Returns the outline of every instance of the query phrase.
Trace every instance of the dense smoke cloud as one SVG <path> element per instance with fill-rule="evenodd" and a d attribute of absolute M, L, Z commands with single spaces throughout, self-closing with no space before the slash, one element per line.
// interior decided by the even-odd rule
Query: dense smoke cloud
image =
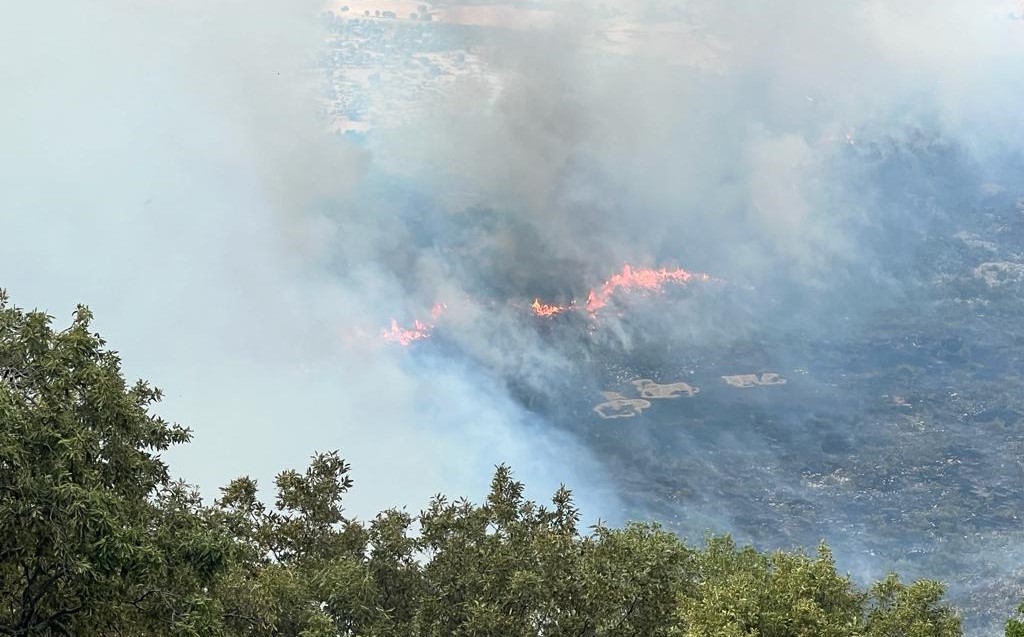
<path fill-rule="evenodd" d="M 690 22 L 673 22 L 668 55 L 644 55 L 643 40 L 657 36 L 656 16 L 608 16 L 584 4 L 573 3 L 542 29 L 512 31 L 487 41 L 489 68 L 500 78 L 494 84 L 460 86 L 442 98 L 430 113 L 377 148 L 382 162 L 398 165 L 432 193 L 469 192 L 480 207 L 497 210 L 531 229 L 505 238 L 516 247 L 501 246 L 508 261 L 498 276 L 523 279 L 523 267 L 538 266 L 528 285 L 549 277 L 552 264 L 574 264 L 592 280 L 626 260 L 655 262 L 668 258 L 730 277 L 755 281 L 785 273 L 829 286 L 836 267 L 861 268 L 874 259 L 870 246 L 857 245 L 856 231 L 875 221 L 848 159 L 859 144 L 925 127 L 949 144 L 962 144 L 981 159 L 1003 150 L 1019 125 L 1011 115 L 1018 94 L 1008 84 L 1009 62 L 1019 51 L 1017 23 L 1007 19 L 1006 3 L 900 4 L 853 2 L 822 4 L 794 1 L 781 3 L 686 3 Z M 608 43 L 609 34 L 627 20 L 634 31 L 634 55 L 623 55 Z"/>
<path fill-rule="evenodd" d="M 357 211 L 353 194 L 370 169 L 366 150 L 323 133 L 312 66 L 322 43 L 317 3 L 71 3 L 47 7 L 23 2 L 3 24 L 3 41 L 12 53 L 4 61 L 2 192 L 3 283 L 18 304 L 43 307 L 63 321 L 76 302 L 87 302 L 97 314 L 97 327 L 123 354 L 129 375 L 147 377 L 169 392 L 161 413 L 196 429 L 196 442 L 170 456 L 178 474 L 200 483 L 209 495 L 234 475 L 249 472 L 265 480 L 279 469 L 301 465 L 313 450 L 338 447 L 353 464 L 358 487 L 350 501 L 351 510 L 365 516 L 391 504 L 418 507 L 434 492 L 480 494 L 495 463 L 510 462 L 531 482 L 531 492 L 540 497 L 563 481 L 579 484 L 595 515 L 602 480 L 566 436 L 552 431 L 505 396 L 501 384 L 449 360 L 417 360 L 377 341 L 376 332 L 407 295 L 381 260 L 388 202 Z M 357 328 L 367 328 L 370 339 L 355 338 Z M 338 225 L 338 209 L 349 221 Z"/>

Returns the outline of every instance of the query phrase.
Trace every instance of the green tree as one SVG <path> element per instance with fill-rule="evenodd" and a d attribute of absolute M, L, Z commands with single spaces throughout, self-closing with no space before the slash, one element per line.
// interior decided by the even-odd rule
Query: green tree
<path fill-rule="evenodd" d="M 1024 637 L 1024 621 L 1019 617 L 1024 614 L 1024 603 L 1021 603 L 1017 609 L 1017 613 L 1018 617 L 1008 619 L 1005 626 L 1005 637 Z"/>
<path fill-rule="evenodd" d="M 576 577 L 583 592 L 584 603 L 576 613 L 583 619 L 580 631 L 576 630 L 578 623 L 570 625 L 564 635 L 588 635 L 614 637 L 625 637 L 631 635 L 648 635 L 652 637 L 667 637 L 678 634 L 677 609 L 680 597 L 692 595 L 695 589 L 697 552 L 685 545 L 677 536 L 662 529 L 656 524 L 629 523 L 624 529 L 611 529 L 598 525 L 586 543 L 589 548 L 582 566 Z"/>
<path fill-rule="evenodd" d="M 708 537 L 705 549 L 698 554 L 698 581 L 693 595 L 681 598 L 681 620 L 686 635 L 731 637 L 750 636 L 766 637 L 817 636 L 824 637 L 854 635 L 860 624 L 865 595 L 847 578 L 837 573 L 832 555 L 825 545 L 819 546 L 817 557 L 810 557 L 798 552 L 760 553 L 750 547 L 738 548 L 730 537 Z"/>
<path fill-rule="evenodd" d="M 250 478 L 238 478 L 225 488 L 215 506 L 221 523 L 237 541 L 229 573 L 218 582 L 215 594 L 225 610 L 226 621 L 235 635 L 327 636 L 344 635 L 384 636 L 396 633 L 396 625 L 408 619 L 417 600 L 418 566 L 413 557 L 415 542 L 408 536 L 412 517 L 393 510 L 380 514 L 368 527 L 345 516 L 341 500 L 352 484 L 348 465 L 335 452 L 316 454 L 304 472 L 284 471 L 275 478 L 276 496 L 273 508 L 260 501 L 256 482 Z"/>
<path fill-rule="evenodd" d="M 961 634 L 961 624 L 956 612 L 942 601 L 944 588 L 932 580 L 919 580 L 907 586 L 892 574 L 864 591 L 855 586 L 847 576 L 839 574 L 830 550 L 822 543 L 814 558 L 798 552 L 761 553 L 750 547 L 738 548 L 729 536 L 709 538 L 697 558 L 700 574 L 695 594 L 681 599 L 681 623 L 687 636 L 756 637 L 823 636 L 848 637 L 953 637 Z"/>
<path fill-rule="evenodd" d="M 141 381 L 129 387 L 123 379 L 117 354 L 105 348 L 103 339 L 89 330 L 91 313 L 80 305 L 69 328 L 55 332 L 51 317 L 41 312 L 25 312 L 9 304 L 6 294 L 0 290 L 0 570 L 0 635 L 108 634 L 144 616 L 154 633 L 187 634 L 200 604 L 194 594 L 220 566 L 222 544 L 195 527 L 187 514 L 196 504 L 169 482 L 167 468 L 157 454 L 171 446 L 189 441 L 189 431 L 149 414 L 149 407 L 160 399 L 160 391 Z M 199 578 L 184 585 L 185 577 Z"/>
<path fill-rule="evenodd" d="M 486 503 L 477 507 L 466 500 L 450 502 L 439 495 L 421 515 L 420 549 L 425 557 L 423 595 L 411 633 L 422 636 L 508 637 L 670 635 L 677 595 L 686 588 L 691 553 L 678 538 L 652 525 L 633 525 L 618 531 L 598 526 L 590 536 L 581 536 L 577 528 L 579 515 L 566 488 L 554 493 L 551 507 L 540 506 L 524 497 L 522 484 L 512 479 L 510 470 L 505 465 L 497 468 Z"/>
<path fill-rule="evenodd" d="M 865 635 L 869 637 L 953 637 L 962 634 L 960 619 L 954 609 L 942 603 L 945 587 L 935 580 L 918 580 L 908 585 L 901 582 L 897 575 L 891 574 L 870 588 L 870 604 Z"/>
<path fill-rule="evenodd" d="M 484 506 L 477 506 L 465 499 L 452 502 L 438 495 L 419 517 L 421 536 L 418 543 L 425 559 L 424 590 L 412 627 L 413 634 L 427 636 L 501 635 L 515 637 L 530 634 L 531 622 L 543 620 L 543 604 L 549 599 L 540 570 L 542 566 L 541 545 L 559 533 L 575 536 L 575 511 L 565 507 L 552 513 L 523 498 L 523 485 L 514 481 L 507 467 L 500 467 L 491 485 L 491 491 Z"/>

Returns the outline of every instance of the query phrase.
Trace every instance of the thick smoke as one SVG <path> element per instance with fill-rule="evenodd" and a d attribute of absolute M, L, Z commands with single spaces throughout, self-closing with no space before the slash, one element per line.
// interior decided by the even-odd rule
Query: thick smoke
<path fill-rule="evenodd" d="M 22 2 L 3 23 L 5 98 L 1 107 L 5 151 L 2 162 L 3 283 L 17 303 L 45 308 L 63 322 L 76 302 L 87 302 L 98 315 L 97 327 L 123 354 L 129 374 L 150 379 L 169 392 L 161 413 L 195 428 L 196 441 L 170 456 L 177 474 L 200 483 L 208 494 L 235 475 L 251 473 L 265 481 L 278 469 L 301 465 L 315 449 L 339 448 L 352 463 L 357 484 L 349 506 L 362 516 L 392 505 L 422 506 L 433 493 L 481 495 L 494 464 L 510 462 L 539 498 L 563 481 L 575 485 L 594 516 L 614 498 L 603 493 L 600 475 L 567 435 L 555 432 L 508 397 L 501 382 L 446 358 L 420 359 L 378 341 L 376 332 L 409 296 L 386 256 L 390 232 L 400 230 L 401 219 L 388 219 L 388 200 L 364 209 L 356 197 L 373 169 L 366 150 L 328 135 L 319 116 L 314 62 L 322 44 L 318 3 L 70 2 L 44 6 Z"/>
<path fill-rule="evenodd" d="M 421 106 L 419 118 L 371 137 L 375 165 L 409 184 L 415 205 L 390 208 L 377 219 L 382 257 L 420 305 L 461 290 L 504 298 L 577 298 L 623 263 L 680 265 L 760 290 L 759 307 L 732 308 L 730 324 L 683 329 L 699 342 L 747 332 L 757 317 L 786 304 L 790 331 L 828 331 L 835 316 L 851 322 L 906 294 L 907 274 L 895 254 L 910 252 L 924 221 L 909 219 L 879 192 L 876 175 L 891 145 L 898 152 L 921 142 L 958 150 L 964 178 L 952 188 L 978 188 L 987 180 L 998 181 L 1021 130 L 1014 109 L 1021 96 L 1013 62 L 1020 58 L 1019 23 L 1009 18 L 1015 6 L 1005 2 L 904 3 L 860 2 L 820 3 L 792 0 L 781 3 L 652 3 L 613 9 L 598 3 L 554 3 L 533 28 L 504 29 L 479 36 L 488 76 L 470 76 Z M 460 330 L 463 341 L 484 330 L 486 348 L 511 326 L 497 322 Z M 524 359 L 521 337 L 489 360 Z M 339 227 L 364 222 L 362 206 L 353 218 L 338 217 Z M 908 175 L 904 191 L 922 187 L 924 175 Z M 905 233 L 901 251 L 891 242 L 897 233 Z"/>
<path fill-rule="evenodd" d="M 830 287 L 843 268 L 863 268 L 877 257 L 857 241 L 857 231 L 877 221 L 847 159 L 853 146 L 923 128 L 971 152 L 972 160 L 981 161 L 1007 151 L 1021 127 L 1013 115 L 1017 97 L 1011 62 L 1020 52 L 1018 23 L 1007 19 L 1008 3 L 920 3 L 842 2 L 826 5 L 795 0 L 779 3 L 685 3 L 687 21 L 672 21 L 665 55 L 645 55 L 644 43 L 658 35 L 659 12 L 614 16 L 582 2 L 567 5 L 548 26 L 500 34 L 486 41 L 489 68 L 500 79 L 486 86 L 457 86 L 416 121 L 376 147 L 380 160 L 410 176 L 429 193 L 467 192 L 473 203 L 528 229 L 489 239 L 501 266 L 488 262 L 493 286 L 512 279 L 535 288 L 555 270 L 593 280 L 627 260 L 654 262 L 673 259 L 727 278 L 761 282 L 783 275 Z M 608 39 L 624 22 L 633 36 L 625 45 L 613 47 Z"/>

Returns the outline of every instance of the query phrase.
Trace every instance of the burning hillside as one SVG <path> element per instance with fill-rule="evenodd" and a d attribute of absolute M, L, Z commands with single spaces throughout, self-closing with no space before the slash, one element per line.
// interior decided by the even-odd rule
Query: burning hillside
<path fill-rule="evenodd" d="M 663 292 L 667 286 L 685 285 L 693 281 L 709 281 L 712 277 L 702 273 L 693 273 L 681 268 L 636 268 L 626 263 L 621 272 L 614 274 L 600 286 L 590 290 L 583 304 L 574 299 L 563 305 L 542 302 L 538 297 L 529 306 L 530 311 L 538 317 L 547 318 L 570 312 L 581 312 L 596 320 L 599 313 L 611 303 L 617 295 L 634 293 L 655 294 Z M 432 307 L 430 321 L 417 318 L 405 328 L 392 317 L 389 327 L 381 331 L 381 339 L 404 346 L 429 338 L 447 308 L 446 303 L 437 303 Z"/>

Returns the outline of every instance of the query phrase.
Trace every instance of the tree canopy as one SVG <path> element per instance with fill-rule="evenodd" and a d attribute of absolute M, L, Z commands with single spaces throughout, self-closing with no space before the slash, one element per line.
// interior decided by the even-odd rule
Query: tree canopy
<path fill-rule="evenodd" d="M 864 589 L 842 574 L 824 543 L 813 555 L 797 551 L 767 553 L 737 545 L 729 536 L 709 536 L 701 546 L 692 546 L 653 523 L 583 528 L 570 491 L 562 487 L 545 506 L 529 501 L 508 467 L 498 466 L 484 503 L 437 496 L 418 514 L 388 508 L 367 522 L 347 517 L 342 504 L 353 484 L 349 466 L 337 452 L 316 453 L 306 468 L 278 473 L 272 495 L 262 495 L 255 480 L 244 476 L 223 487 L 217 501 L 204 503 L 193 486 L 172 480 L 160 452 L 190 440 L 190 431 L 152 414 L 161 392 L 144 382 L 125 383 L 117 354 L 90 328 L 91 312 L 79 306 L 69 327 L 58 332 L 47 314 L 15 308 L 0 291 L 0 636 L 101 635 L 360 637 L 687 637 L 710 636 L 945 637 L 961 634 L 959 616 L 943 599 L 943 585 L 928 579 L 905 584 L 894 574 Z M 1024 634 L 1020 621 L 1009 620 L 1006 635 Z"/>

